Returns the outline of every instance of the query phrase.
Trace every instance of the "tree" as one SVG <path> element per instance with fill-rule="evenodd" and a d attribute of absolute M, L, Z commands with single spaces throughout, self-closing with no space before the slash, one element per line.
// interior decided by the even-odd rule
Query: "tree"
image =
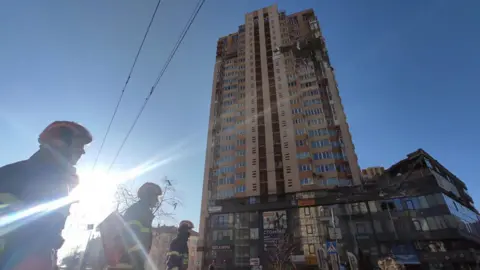
<path fill-rule="evenodd" d="M 181 201 L 176 195 L 176 190 L 174 182 L 165 178 L 160 185 L 163 191 L 163 195 L 159 198 L 159 202 L 153 213 L 158 221 L 161 222 L 162 220 L 169 219 L 174 220 L 174 214 L 177 207 L 181 205 Z M 115 196 L 115 200 L 117 205 L 117 211 L 122 215 L 126 210 L 126 209 L 138 201 L 135 190 L 125 185 L 120 185 L 117 189 Z"/>
<path fill-rule="evenodd" d="M 276 240 L 272 246 L 266 246 L 268 257 L 270 264 L 270 268 L 274 270 L 279 270 L 294 269 L 296 268 L 294 264 L 291 260 L 291 257 L 297 246 L 293 243 L 291 235 L 286 232 L 281 239 Z"/>

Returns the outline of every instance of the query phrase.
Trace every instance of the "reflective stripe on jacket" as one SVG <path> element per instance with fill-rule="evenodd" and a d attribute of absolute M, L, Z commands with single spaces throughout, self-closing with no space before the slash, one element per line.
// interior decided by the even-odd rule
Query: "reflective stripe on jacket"
<path fill-rule="evenodd" d="M 129 229 L 133 235 L 127 232 L 125 236 L 126 244 L 126 248 L 128 252 L 136 252 L 144 249 L 147 254 L 150 250 L 152 242 L 152 233 L 151 229 L 154 216 L 151 211 L 149 206 L 145 202 L 139 201 L 128 208 L 123 217 L 125 223 L 129 225 Z"/>
<path fill-rule="evenodd" d="M 0 168 L 0 223 L 0 233 L 1 237 L 0 248 L 3 247 L 3 251 L 0 257 L 0 268 L 14 254 L 23 250 L 31 250 L 31 252 L 41 252 L 45 250 L 59 249 L 63 243 L 62 233 L 69 211 L 69 204 L 60 207 L 26 214 L 21 212 L 43 204 L 47 204 L 58 199 L 67 197 L 70 189 L 75 187 L 79 182 L 74 167 L 61 165 L 55 163 L 50 153 L 46 149 L 41 149 L 33 155 L 30 159 L 7 165 Z"/>
<path fill-rule="evenodd" d="M 176 268 L 183 270 L 188 268 L 189 255 L 188 252 L 188 236 L 177 235 L 176 239 L 173 239 L 170 245 L 170 249 L 167 255 L 167 270 L 172 270 Z"/>

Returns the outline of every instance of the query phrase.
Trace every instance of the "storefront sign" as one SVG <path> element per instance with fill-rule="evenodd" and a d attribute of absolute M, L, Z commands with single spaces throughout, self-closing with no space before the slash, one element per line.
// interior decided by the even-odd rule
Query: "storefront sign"
<path fill-rule="evenodd" d="M 212 246 L 212 250 L 229 250 L 231 249 L 230 245 L 223 245 L 219 246 Z"/>
<path fill-rule="evenodd" d="M 297 193 L 295 194 L 295 198 L 298 200 L 309 199 L 313 199 L 317 196 L 315 196 L 315 192 L 300 192 L 302 193 Z"/>
<path fill-rule="evenodd" d="M 222 206 L 211 206 L 209 207 L 208 208 L 208 212 L 210 213 L 221 212 L 222 210 Z"/>
<path fill-rule="evenodd" d="M 305 199 L 301 200 L 298 200 L 298 206 L 311 206 L 315 205 L 315 199 Z"/>

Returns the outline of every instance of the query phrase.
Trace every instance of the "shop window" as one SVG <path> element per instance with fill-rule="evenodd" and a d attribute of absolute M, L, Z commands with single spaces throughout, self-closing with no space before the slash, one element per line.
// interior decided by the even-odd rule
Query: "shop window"
<path fill-rule="evenodd" d="M 395 206 L 394 202 L 390 201 L 388 202 L 381 202 L 381 207 L 382 211 L 388 211 L 388 210 L 392 211 L 396 210 L 396 206 Z"/>
<path fill-rule="evenodd" d="M 415 210 L 415 208 L 413 202 L 410 200 L 406 200 L 405 203 L 408 210 Z"/>

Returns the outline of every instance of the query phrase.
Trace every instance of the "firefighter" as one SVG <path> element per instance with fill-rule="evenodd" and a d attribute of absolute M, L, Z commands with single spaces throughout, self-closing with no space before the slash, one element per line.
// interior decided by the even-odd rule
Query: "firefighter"
<path fill-rule="evenodd" d="M 194 226 L 192 222 L 188 220 L 184 220 L 180 222 L 178 229 L 177 237 L 172 240 L 169 251 L 167 254 L 167 270 L 186 270 L 188 267 L 189 256 L 188 255 L 188 240 L 192 230 Z"/>
<path fill-rule="evenodd" d="M 127 231 L 124 236 L 126 241 L 125 242 L 126 252 L 119 262 L 130 265 L 136 270 L 143 270 L 148 255 L 152 244 L 152 223 L 154 218 L 153 209 L 158 206 L 159 201 L 158 197 L 162 195 L 162 189 L 156 184 L 148 182 L 140 187 L 137 193 L 138 199 L 140 200 L 128 208 L 123 216 L 124 221 L 129 226 Z"/>
<path fill-rule="evenodd" d="M 88 130 L 78 123 L 67 121 L 56 121 L 47 126 L 39 136 L 40 149 L 26 160 L 4 166 L 0 170 L 0 220 L 8 220 L 2 217 L 18 217 L 8 223 L 0 225 L 2 229 L 0 233 L 0 269 L 9 270 L 25 270 L 29 269 L 44 270 L 50 270 L 57 264 L 53 260 L 58 249 L 63 245 L 64 240 L 61 236 L 69 211 L 71 202 L 63 204 L 55 209 L 47 211 L 26 212 L 25 210 L 39 209 L 31 207 L 51 202 L 68 196 L 70 190 L 79 185 L 75 167 L 78 161 L 85 152 L 84 148 L 92 141 L 92 136 Z M 20 218 L 19 213 L 29 214 Z"/>

